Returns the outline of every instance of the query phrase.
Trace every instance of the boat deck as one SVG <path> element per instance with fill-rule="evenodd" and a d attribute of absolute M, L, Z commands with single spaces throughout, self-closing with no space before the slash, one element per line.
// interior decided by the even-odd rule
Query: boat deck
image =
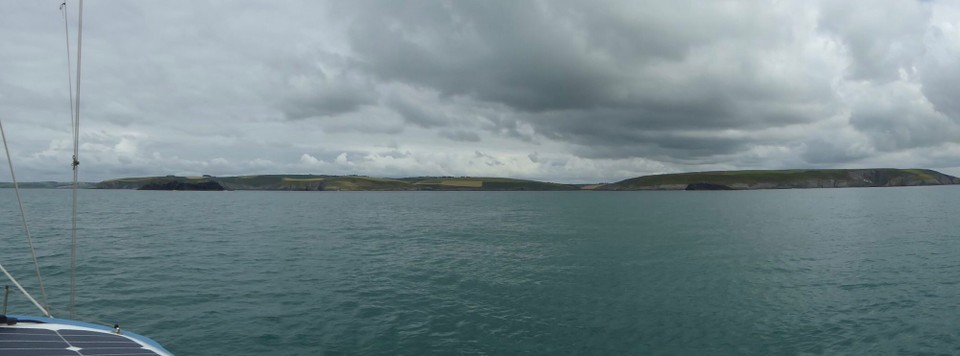
<path fill-rule="evenodd" d="M 150 355 L 172 355 L 158 345 L 152 344 L 152 340 L 142 338 L 150 341 L 141 340 L 141 336 L 131 333 L 116 334 L 107 327 L 79 325 L 85 323 L 59 323 L 50 318 L 43 321 L 21 319 L 16 325 L 0 325 L 0 355 L 45 356 L 108 355 L 114 356 L 127 355 L 135 356 Z"/>

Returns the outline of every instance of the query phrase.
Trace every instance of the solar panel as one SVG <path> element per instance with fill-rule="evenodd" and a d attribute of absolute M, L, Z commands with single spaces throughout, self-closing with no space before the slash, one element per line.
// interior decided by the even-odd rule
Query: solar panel
<path fill-rule="evenodd" d="M 116 356 L 129 355 L 159 355 L 151 350 L 142 348 L 139 344 L 121 335 L 84 330 L 73 330 L 67 329 L 57 330 L 10 327 L 0 327 L 0 355 L 23 356 L 55 356 L 106 355 Z"/>

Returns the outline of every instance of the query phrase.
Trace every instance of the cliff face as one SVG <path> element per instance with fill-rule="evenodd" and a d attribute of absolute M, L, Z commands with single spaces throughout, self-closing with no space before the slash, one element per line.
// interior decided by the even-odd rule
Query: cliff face
<path fill-rule="evenodd" d="M 137 189 L 140 190 L 160 190 L 183 191 L 222 191 L 226 189 L 218 183 L 213 181 L 191 182 L 184 182 L 173 180 L 168 180 L 166 181 L 149 183 Z"/>
<path fill-rule="evenodd" d="M 753 189 L 827 188 L 913 186 L 953 184 L 960 184 L 960 178 L 947 175 L 932 170 L 916 169 L 842 169 L 838 170 L 795 170 L 773 171 L 737 171 L 686 173 L 638 177 L 596 188 L 600 190 L 699 190 L 703 187 L 711 187 L 711 190 L 726 189 L 740 190 Z"/>

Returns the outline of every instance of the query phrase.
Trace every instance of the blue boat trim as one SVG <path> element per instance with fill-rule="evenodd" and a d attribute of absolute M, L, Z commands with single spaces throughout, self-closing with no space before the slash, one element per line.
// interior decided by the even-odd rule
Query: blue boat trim
<path fill-rule="evenodd" d="M 90 328 L 104 331 L 113 332 L 113 328 L 102 325 L 94 324 L 78 321 L 66 319 L 51 318 L 31 316 L 6 314 L 9 317 L 17 318 L 19 322 L 31 322 L 53 324 L 59 324 L 76 326 Z M 124 330 L 122 331 L 123 335 L 142 342 L 158 349 L 172 355 L 173 353 L 167 350 L 154 340 L 142 335 Z"/>

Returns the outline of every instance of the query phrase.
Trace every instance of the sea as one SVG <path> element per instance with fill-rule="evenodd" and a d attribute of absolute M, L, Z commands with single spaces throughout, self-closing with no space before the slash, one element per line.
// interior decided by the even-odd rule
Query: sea
<path fill-rule="evenodd" d="M 78 251 L 76 319 L 120 327 L 152 338 L 179 355 L 629 355 L 960 354 L 960 229 L 958 223 L 960 186 L 730 191 L 560 192 L 186 192 L 106 190 L 79 190 Z M 22 191 L 27 218 L 44 279 L 47 301 L 56 317 L 69 317 L 70 190 L 35 189 Z M 34 295 L 41 299 L 13 189 L 2 189 L 0 199 L 0 261 Z M 12 290 L 7 313 L 40 315 L 24 296 Z"/>

